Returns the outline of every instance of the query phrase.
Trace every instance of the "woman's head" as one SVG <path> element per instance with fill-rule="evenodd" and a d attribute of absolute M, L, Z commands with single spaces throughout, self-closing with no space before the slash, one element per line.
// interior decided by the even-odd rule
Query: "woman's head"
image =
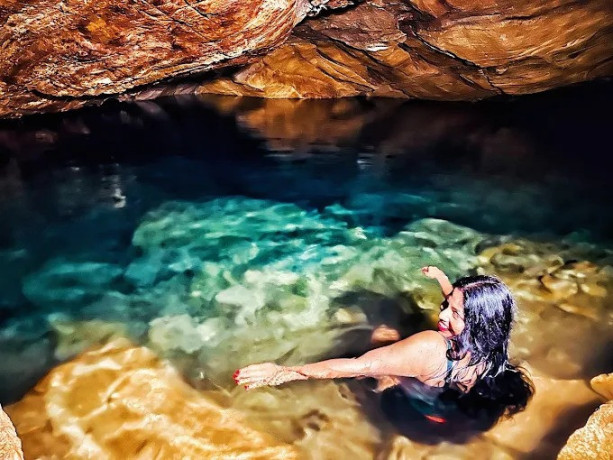
<path fill-rule="evenodd" d="M 470 352 L 470 364 L 485 362 L 488 375 L 496 375 L 504 370 L 507 360 L 507 352 L 510 333 L 515 313 L 515 303 L 507 286 L 497 278 L 492 276 L 479 275 L 459 279 L 453 285 L 454 289 L 442 304 L 442 308 L 439 318 L 439 329 L 444 336 L 454 339 L 456 346 L 451 359 L 460 359 Z"/>
<path fill-rule="evenodd" d="M 486 398 L 482 401 L 492 401 L 504 408 L 503 412 L 510 415 L 523 410 L 534 391 L 532 382 L 523 369 L 515 366 L 508 361 L 508 349 L 510 334 L 516 310 L 515 302 L 507 286 L 496 277 L 480 275 L 462 278 L 454 283 L 452 292 L 442 304 L 439 319 L 439 329 L 444 336 L 453 340 L 456 346 L 448 352 L 448 357 L 453 360 L 460 360 L 470 353 L 469 365 L 484 363 L 484 369 L 469 394 L 474 398 Z"/>

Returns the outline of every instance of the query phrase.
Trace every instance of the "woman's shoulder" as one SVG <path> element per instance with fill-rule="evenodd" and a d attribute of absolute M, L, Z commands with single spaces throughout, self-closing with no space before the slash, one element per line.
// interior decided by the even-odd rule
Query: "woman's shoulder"
<path fill-rule="evenodd" d="M 409 337 L 409 338 L 431 346 L 447 348 L 447 340 L 439 332 L 432 330 L 426 330 L 415 334 Z"/>
<path fill-rule="evenodd" d="M 446 353 L 447 347 L 447 341 L 439 332 L 431 330 L 427 330 L 412 335 L 398 343 L 407 346 L 414 348 L 419 348 L 430 353 L 439 351 L 442 353 Z"/>

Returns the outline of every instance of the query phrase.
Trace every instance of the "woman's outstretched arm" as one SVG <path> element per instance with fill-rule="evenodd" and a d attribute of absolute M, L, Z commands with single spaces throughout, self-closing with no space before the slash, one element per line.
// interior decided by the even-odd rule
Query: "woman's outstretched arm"
<path fill-rule="evenodd" d="M 290 367 L 280 366 L 273 363 L 266 363 L 248 366 L 237 371 L 234 376 L 236 383 L 250 389 L 267 385 L 277 385 L 295 380 L 361 377 L 403 376 L 408 377 L 434 375 L 445 363 L 446 344 L 444 338 L 435 331 L 424 331 L 391 345 L 373 350 L 357 358 L 345 359 L 333 359 L 311 364 Z"/>

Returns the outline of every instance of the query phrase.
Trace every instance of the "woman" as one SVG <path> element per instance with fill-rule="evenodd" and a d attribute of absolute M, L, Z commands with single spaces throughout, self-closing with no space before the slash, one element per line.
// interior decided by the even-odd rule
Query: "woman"
<path fill-rule="evenodd" d="M 421 269 L 424 275 L 439 282 L 444 298 L 439 316 L 438 331 L 424 331 L 392 344 L 368 352 L 358 358 L 346 359 L 333 359 L 311 364 L 289 367 L 268 363 L 253 365 L 240 369 L 234 374 L 235 381 L 247 389 L 268 385 L 277 385 L 296 380 L 362 377 L 373 377 L 379 380 L 379 391 L 394 386 L 414 386 L 411 382 L 418 381 L 422 386 L 454 389 L 465 395 L 474 387 L 482 397 L 502 397 L 509 388 L 499 378 L 504 374 L 512 373 L 519 376 L 525 390 L 531 394 L 531 385 L 521 372 L 509 363 L 507 353 L 510 333 L 515 311 L 515 303 L 506 285 L 497 278 L 490 276 L 475 276 L 462 278 L 451 284 L 445 274 L 436 267 L 429 266 Z M 524 407 L 517 407 L 510 412 L 516 412 Z"/>

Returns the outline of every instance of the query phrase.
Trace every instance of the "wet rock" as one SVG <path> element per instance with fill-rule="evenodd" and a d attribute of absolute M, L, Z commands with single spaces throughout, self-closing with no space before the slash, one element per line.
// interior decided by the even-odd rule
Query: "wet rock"
<path fill-rule="evenodd" d="M 606 460 L 611 458 L 611 447 L 613 444 L 613 402 L 609 402 L 599 407 L 590 417 L 584 427 L 579 429 L 572 434 L 567 443 L 560 452 L 558 456 L 558 460 Z"/>
<path fill-rule="evenodd" d="M 357 2 L 316 0 L 278 1 L 252 0 L 230 8 L 228 2 L 219 0 L 196 6 L 175 0 L 165 0 L 158 4 L 118 4 L 112 0 L 92 5 L 78 2 L 60 10 L 52 0 L 39 0 L 33 8 L 28 3 L 12 2 L 1 13 L 3 49 L 0 53 L 0 116 L 14 116 L 52 110 L 68 110 L 124 93 L 122 99 L 143 99 L 184 92 L 212 93 L 283 98 L 334 98 L 361 95 L 448 100 L 471 100 L 502 94 L 526 94 L 613 74 L 610 43 L 613 17 L 607 0 L 549 0 L 543 3 L 505 1 L 497 4 L 468 1 L 445 5 L 432 1 L 363 1 L 354 8 L 346 7 Z M 192 82 L 162 87 L 153 84 L 228 66 L 245 66 L 225 77 L 200 77 L 201 84 Z M 345 8 L 339 14 L 324 15 L 295 27 L 308 14 L 316 14 L 326 8 Z"/>
<path fill-rule="evenodd" d="M 344 384 L 318 381 L 294 383 L 278 388 L 265 388 L 248 392 L 238 391 L 232 402 L 232 407 L 240 410 L 251 425 L 299 448 L 308 459 L 334 459 L 339 458 L 372 459 L 380 443 L 380 432 L 364 416 L 360 405 L 354 396 Z"/>
<path fill-rule="evenodd" d="M 116 265 L 96 262 L 78 262 L 62 259 L 55 259 L 46 263 L 40 270 L 25 277 L 23 284 L 23 293 L 26 298 L 38 306 L 55 308 L 59 305 L 74 305 L 89 302 L 102 295 L 111 283 L 122 275 L 123 270 Z"/>
<path fill-rule="evenodd" d="M 221 407 L 215 400 L 190 388 L 172 368 L 158 360 L 154 354 L 145 348 L 134 347 L 126 341 L 119 340 L 84 354 L 74 360 L 55 369 L 44 379 L 21 401 L 7 408 L 23 443 L 26 458 L 56 457 L 95 458 L 113 459 L 145 457 L 173 458 L 186 456 L 206 458 L 239 456 L 243 458 L 297 458 L 297 450 L 265 433 L 250 428 L 238 410 Z"/>
<path fill-rule="evenodd" d="M 298 26 L 288 41 L 261 59 L 227 77 L 204 83 L 198 91 L 225 94 L 286 98 L 324 97 L 329 98 L 365 95 L 453 100 L 476 99 L 498 94 L 523 94 L 551 88 L 560 83 L 583 80 L 580 69 L 595 66 L 599 75 L 611 75 L 609 38 L 593 36 L 589 29 L 608 30 L 613 19 L 606 0 L 594 1 L 579 9 L 574 2 L 552 0 L 544 4 L 502 2 L 494 4 L 470 1 L 445 5 L 432 1 L 388 1 L 372 0 L 337 15 L 325 16 Z M 564 72 L 556 66 L 564 62 Z"/>
<path fill-rule="evenodd" d="M 96 345 L 101 345 L 119 337 L 130 337 L 128 330 L 128 325 L 123 323 L 112 323 L 99 320 L 78 321 L 62 315 L 56 314 L 49 317 L 49 322 L 51 329 L 56 333 L 56 344 L 54 356 L 57 360 L 63 361 L 73 357 L 90 347 Z"/>
<path fill-rule="evenodd" d="M 192 317 L 188 315 L 178 315 L 180 316 L 163 317 L 157 318 L 150 322 L 149 337 L 149 342 L 153 348 L 166 351 L 181 350 L 189 354 L 197 351 L 202 348 L 204 343 L 202 338 Z"/>
<path fill-rule="evenodd" d="M 602 396 L 607 401 L 613 400 L 613 372 L 608 374 L 604 374 L 594 377 L 590 382 L 592 389 Z"/>
<path fill-rule="evenodd" d="M 54 348 L 55 344 L 51 337 L 51 332 L 46 321 L 40 317 L 9 322 L 0 329 L 0 372 L 2 383 L 0 387 L 0 400 L 4 403 L 14 402 L 22 397 L 26 390 L 36 383 L 56 362 L 54 358 Z"/>
<path fill-rule="evenodd" d="M 554 277 L 548 274 L 541 277 L 541 282 L 548 290 L 554 294 L 556 300 L 566 298 L 572 296 L 578 292 L 579 288 L 576 282 L 572 280 L 561 278 Z"/>
<path fill-rule="evenodd" d="M 482 272 L 498 274 L 511 289 L 518 302 L 517 322 L 513 331 L 511 345 L 512 354 L 518 358 L 524 359 L 543 372 L 561 378 L 585 378 L 607 369 L 609 342 L 613 340 L 610 305 L 612 299 L 613 277 L 609 271 L 611 251 L 586 243 L 569 242 L 558 244 L 532 242 L 524 240 L 514 240 L 482 250 L 479 259 Z"/>
<path fill-rule="evenodd" d="M 23 460 L 23 454 L 20 440 L 17 436 L 15 429 L 11 421 L 0 406 L 0 458 L 7 460 Z"/>
<path fill-rule="evenodd" d="M 59 9 L 54 1 L 41 0 L 33 8 L 27 3 L 11 2 L 0 13 L 1 32 L 0 39 L 5 45 L 0 53 L 0 116 L 17 115 L 47 110 L 68 109 L 81 106 L 86 102 L 79 98 L 97 96 L 99 100 L 110 94 L 115 94 L 172 77 L 184 76 L 230 65 L 242 64 L 283 42 L 295 27 L 313 7 L 307 0 L 268 1 L 259 0 L 237 4 L 220 1 L 209 2 L 205 5 L 194 5 L 174 0 L 168 0 L 154 5 L 147 3 L 121 4 L 111 1 L 94 5 L 78 2 Z M 331 2 L 338 6 L 349 2 Z"/>
<path fill-rule="evenodd" d="M 497 445 L 513 451 L 535 456 L 539 458 L 552 458 L 559 450 L 574 427 L 565 419 L 571 414 L 577 419 L 590 413 L 598 403 L 597 399 L 587 384 L 581 380 L 560 380 L 532 373 L 533 380 L 535 387 L 535 395 L 528 405 L 525 411 L 518 414 L 507 420 L 502 420 L 492 429 L 483 436 Z"/>
<path fill-rule="evenodd" d="M 460 445 L 447 442 L 443 442 L 434 446 L 421 444 L 403 436 L 395 436 L 390 442 L 386 449 L 377 456 L 377 460 L 407 460 L 418 459 L 430 460 L 484 458 L 499 460 L 510 460 L 514 458 L 512 451 L 480 439 L 472 441 L 464 445 Z"/>

